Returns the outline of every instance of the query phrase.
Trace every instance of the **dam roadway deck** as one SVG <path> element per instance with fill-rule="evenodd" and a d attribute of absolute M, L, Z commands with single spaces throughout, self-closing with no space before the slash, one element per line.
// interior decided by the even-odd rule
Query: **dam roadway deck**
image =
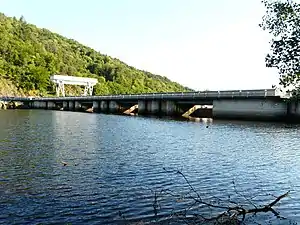
<path fill-rule="evenodd" d="M 131 94 L 92 96 L 46 97 L 37 98 L 29 97 L 0 97 L 0 101 L 18 101 L 22 102 L 25 108 L 40 109 L 52 109 L 74 111 L 105 112 L 106 113 L 124 113 L 130 115 L 142 114 L 147 115 L 174 116 L 183 116 L 190 119 L 197 117 L 208 117 L 216 119 L 232 119 L 255 120 L 271 120 L 282 121 L 300 115 L 300 108 L 296 102 L 292 103 L 287 101 L 288 95 L 275 89 L 258 89 L 256 90 L 241 90 L 219 91 L 184 92 L 162 93 Z"/>
<path fill-rule="evenodd" d="M 135 94 L 106 95 L 98 96 L 80 96 L 58 97 L 45 97 L 41 98 L 27 97 L 0 97 L 0 99 L 10 101 L 16 100 L 23 101 L 66 101 L 73 100 L 84 101 L 105 100 L 184 100 L 202 100 L 226 99 L 239 98 L 255 99 L 268 98 L 279 98 L 283 97 L 282 94 L 275 89 L 259 89 L 255 90 L 241 90 L 219 91 L 210 91 L 188 92 L 181 92 L 159 93 Z"/>

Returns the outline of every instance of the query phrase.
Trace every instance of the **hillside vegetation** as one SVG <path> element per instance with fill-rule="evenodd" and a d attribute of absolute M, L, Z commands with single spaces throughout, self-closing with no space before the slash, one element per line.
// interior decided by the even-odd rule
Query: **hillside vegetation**
<path fill-rule="evenodd" d="M 25 95 L 22 89 L 19 89 L 12 83 L 13 82 L 2 78 L 0 78 L 0 96 L 21 96 L 21 97 L 25 96 Z M 34 95 L 34 93 L 27 93 L 30 95 Z"/>
<path fill-rule="evenodd" d="M 69 39 L 45 29 L 38 28 L 34 25 L 27 23 L 23 17 L 19 19 L 8 17 L 1 13 L 0 15 L 0 86 L 4 86 L 9 83 L 13 90 L 18 90 L 27 94 L 40 95 L 44 96 L 54 94 L 53 84 L 49 80 L 51 74 L 63 74 L 77 76 L 97 78 L 99 83 L 95 86 L 94 95 L 109 94 L 119 94 L 140 93 L 159 92 L 186 91 L 191 90 L 162 76 L 152 74 L 148 72 L 139 70 L 127 65 L 119 60 L 98 52 L 71 39 Z M 79 94 L 80 88 L 72 86 L 66 88 L 69 95 Z M 18 93 L 13 91 L 7 94 Z"/>

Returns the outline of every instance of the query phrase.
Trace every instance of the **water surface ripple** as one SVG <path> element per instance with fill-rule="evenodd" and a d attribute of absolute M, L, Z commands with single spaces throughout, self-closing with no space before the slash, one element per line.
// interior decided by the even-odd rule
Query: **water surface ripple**
<path fill-rule="evenodd" d="M 267 123 L 229 122 L 214 122 L 207 129 L 205 124 L 150 118 L 54 111 L 32 110 L 18 110 L 14 111 L 0 111 L 0 224 L 121 224 L 142 221 L 146 222 L 158 220 L 172 223 L 170 216 L 174 211 L 186 208 L 190 202 L 183 198 L 189 191 L 188 183 L 175 171 L 180 170 L 204 199 L 213 201 L 233 199 L 246 204 L 245 196 L 258 205 L 269 202 L 272 198 L 290 190 L 290 195 L 275 207 L 286 220 L 278 220 L 271 213 L 257 215 L 248 219 L 247 224 L 258 222 L 262 224 L 286 224 L 300 222 L 300 159 L 299 126 Z M 195 206 L 190 210 L 205 215 L 212 213 L 205 208 Z M 157 195 L 158 204 L 157 213 L 152 206 Z M 182 196 L 181 201 L 177 196 Z M 66 166 L 61 162 L 67 162 Z"/>

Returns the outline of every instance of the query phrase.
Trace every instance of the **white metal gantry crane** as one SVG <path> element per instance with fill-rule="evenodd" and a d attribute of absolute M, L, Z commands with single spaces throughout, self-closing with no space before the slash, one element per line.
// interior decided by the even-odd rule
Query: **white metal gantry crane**
<path fill-rule="evenodd" d="M 93 86 L 97 84 L 98 82 L 98 80 L 94 78 L 79 77 L 63 75 L 52 75 L 50 78 L 50 80 L 56 84 L 56 92 L 57 96 L 59 96 L 61 92 L 62 96 L 65 96 L 65 92 L 64 87 L 65 84 L 74 85 L 78 85 L 83 86 L 85 87 L 83 95 L 84 96 L 90 95 L 91 96 L 93 92 Z"/>

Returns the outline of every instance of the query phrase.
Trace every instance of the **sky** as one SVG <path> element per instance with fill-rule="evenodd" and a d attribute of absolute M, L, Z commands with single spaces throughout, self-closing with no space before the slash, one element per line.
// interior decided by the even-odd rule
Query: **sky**
<path fill-rule="evenodd" d="M 271 36 L 260 28 L 259 24 L 262 20 L 265 10 L 261 0 L 83 0 L 0 0 L 0 11 L 8 16 L 24 17 L 27 22 L 60 34 L 66 37 L 74 39 L 102 53 L 117 58 L 131 66 L 157 74 L 162 75 L 185 86 L 198 90 L 232 90 L 270 88 L 274 84 L 278 84 L 279 76 L 275 69 L 265 67 L 265 56 L 269 52 Z"/>

